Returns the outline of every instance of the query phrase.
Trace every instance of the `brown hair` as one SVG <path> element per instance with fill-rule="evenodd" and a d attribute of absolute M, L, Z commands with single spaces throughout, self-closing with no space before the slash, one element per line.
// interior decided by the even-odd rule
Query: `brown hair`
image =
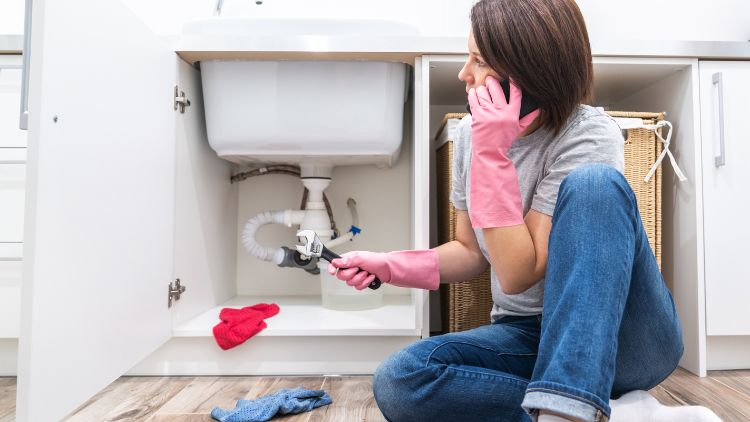
<path fill-rule="evenodd" d="M 590 100 L 593 81 L 593 71 L 589 39 L 582 14 L 574 0 L 481 0 L 472 7 L 471 14 L 472 31 L 479 51 L 486 63 L 502 77 L 511 77 L 523 92 L 537 99 L 541 112 L 542 125 L 559 133 L 568 118 L 580 103 Z"/>

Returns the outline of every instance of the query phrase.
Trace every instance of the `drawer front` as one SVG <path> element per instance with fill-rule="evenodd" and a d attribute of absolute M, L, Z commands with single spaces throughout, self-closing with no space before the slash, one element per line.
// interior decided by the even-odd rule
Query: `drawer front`
<path fill-rule="evenodd" d="M 13 56 L 0 56 L 0 148 L 9 147 L 26 147 L 26 131 L 19 129 L 21 87 L 22 77 L 22 72 L 20 68 L 21 62 L 21 55 Z"/>
<path fill-rule="evenodd" d="M 20 304 L 22 270 L 22 262 L 18 261 L 4 261 L 0 257 L 0 339 L 7 338 L 18 338 L 19 330 Z"/>

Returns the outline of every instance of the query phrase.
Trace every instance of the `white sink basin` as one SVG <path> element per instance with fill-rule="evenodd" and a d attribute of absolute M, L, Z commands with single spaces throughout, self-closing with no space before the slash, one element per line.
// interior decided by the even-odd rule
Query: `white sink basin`
<path fill-rule="evenodd" d="M 256 162 L 339 165 L 368 164 L 391 167 L 397 159 L 402 140 L 404 103 L 408 95 L 407 65 L 400 62 L 350 61 L 317 61 L 205 60 L 200 63 L 209 143 L 220 157 L 241 164 Z M 327 36 L 380 36 L 416 33 L 416 29 L 405 24 L 384 21 L 233 18 L 213 18 L 191 22 L 185 25 L 183 32 L 186 36 L 225 37 L 237 39 L 242 37 Z"/>

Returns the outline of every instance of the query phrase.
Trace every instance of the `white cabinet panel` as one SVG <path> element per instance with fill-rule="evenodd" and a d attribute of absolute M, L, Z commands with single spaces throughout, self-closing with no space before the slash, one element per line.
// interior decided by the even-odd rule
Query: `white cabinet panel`
<path fill-rule="evenodd" d="M 17 242 L 23 242 L 23 237 L 24 198 L 25 194 L 25 165 L 19 164 L 0 164 L 0 243 Z M 0 161 L 2 158 L 2 149 L 0 149 Z M 4 256 L 0 254 L 0 260 Z"/>
<path fill-rule="evenodd" d="M 175 147 L 173 98 L 176 58 L 170 46 L 145 27 L 119 0 L 82 0 L 71 2 L 34 0 L 30 75 L 27 202 L 24 243 L 24 269 L 18 361 L 17 415 L 18 421 L 58 421 L 164 343 L 171 335 L 170 312 L 167 306 L 167 287 L 173 276 L 174 164 Z"/>
<path fill-rule="evenodd" d="M 750 93 L 750 62 L 700 62 L 700 73 L 704 220 L 706 304 L 707 335 L 750 335 L 750 305 L 750 268 L 747 264 L 746 247 L 750 234 L 750 227 L 747 223 L 747 216 L 750 209 L 750 188 L 748 168 L 750 163 L 750 120 L 748 116 Z"/>

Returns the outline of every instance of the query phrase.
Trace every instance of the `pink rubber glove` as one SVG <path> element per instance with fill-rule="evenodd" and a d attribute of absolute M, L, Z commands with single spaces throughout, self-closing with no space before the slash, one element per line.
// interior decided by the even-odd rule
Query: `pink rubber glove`
<path fill-rule="evenodd" d="M 499 82 L 489 75 L 485 82 L 486 86 L 469 89 L 468 98 L 472 115 L 472 149 L 470 181 L 470 220 L 474 228 L 503 227 L 524 224 L 523 212 L 519 185 L 515 167 L 507 154 L 512 144 L 538 115 L 540 110 L 536 110 L 519 120 L 522 92 L 511 79 L 509 101 L 507 101 Z"/>
<path fill-rule="evenodd" d="M 366 289 L 376 276 L 384 283 L 388 283 L 400 287 L 410 287 L 431 290 L 437 290 L 440 282 L 439 261 L 437 252 L 433 250 L 411 250 L 382 253 L 359 251 L 344 253 L 340 259 L 334 259 L 328 266 L 329 273 L 359 290 Z"/>

